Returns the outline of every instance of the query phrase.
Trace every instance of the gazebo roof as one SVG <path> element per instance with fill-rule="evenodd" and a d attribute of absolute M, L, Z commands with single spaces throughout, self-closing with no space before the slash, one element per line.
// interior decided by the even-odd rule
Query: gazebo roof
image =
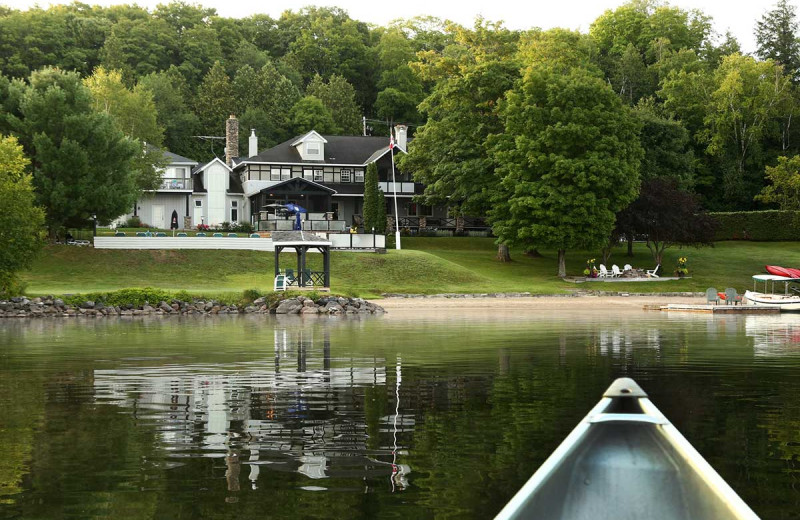
<path fill-rule="evenodd" d="M 271 234 L 273 244 L 281 246 L 291 246 L 328 247 L 332 246 L 330 241 L 315 234 L 300 230 L 302 231 L 273 231 Z"/>

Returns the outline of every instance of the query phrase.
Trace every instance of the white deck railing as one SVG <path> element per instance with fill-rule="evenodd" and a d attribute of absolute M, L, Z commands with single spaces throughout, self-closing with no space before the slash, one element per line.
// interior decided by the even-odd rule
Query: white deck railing
<path fill-rule="evenodd" d="M 274 251 L 274 245 L 271 238 L 259 238 L 199 237 L 121 237 L 99 236 L 94 238 L 94 248 L 101 249 L 156 250 L 161 249 L 239 250 Z M 369 234 L 337 234 L 333 233 L 328 235 L 332 247 L 338 249 L 346 249 L 367 250 L 385 248 L 385 236 Z"/>

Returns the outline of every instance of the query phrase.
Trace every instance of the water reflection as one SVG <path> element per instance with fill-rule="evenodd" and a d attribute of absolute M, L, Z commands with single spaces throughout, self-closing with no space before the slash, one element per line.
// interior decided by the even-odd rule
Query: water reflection
<path fill-rule="evenodd" d="M 413 427 L 413 418 L 400 413 L 400 391 L 402 367 L 399 357 L 396 362 L 394 414 L 381 416 L 380 430 L 371 432 L 376 438 L 380 432 L 391 433 L 392 444 L 368 446 L 369 428 L 367 421 L 370 402 L 359 403 L 364 394 L 358 389 L 387 386 L 386 360 L 381 357 L 332 357 L 330 330 L 304 327 L 277 327 L 273 329 L 274 357 L 235 363 L 148 364 L 146 359 L 125 359 L 119 368 L 94 370 L 94 398 L 99 403 L 112 404 L 130 411 L 137 424 L 155 429 L 172 467 L 177 467 L 186 458 L 204 457 L 225 459 L 228 491 L 238 491 L 240 467 L 246 466 L 250 486 L 256 490 L 263 466 L 278 472 L 296 472 L 314 480 L 350 474 L 356 466 L 364 476 L 390 475 L 392 488 L 400 490 L 407 486 L 408 465 L 398 464 L 397 457 L 403 447 L 397 436 Z"/>
<path fill-rule="evenodd" d="M 31 518 L 258 518 L 269 516 L 286 518 L 491 517 L 585 414 L 613 378 L 626 374 L 638 380 L 665 414 L 762 516 L 776 519 L 799 509 L 793 487 L 798 457 L 800 409 L 793 398 L 800 389 L 794 343 L 800 321 L 796 318 L 562 311 L 506 315 L 437 314 L 381 319 L 304 320 L 295 316 L 271 320 L 241 316 L 216 319 L 58 321 L 0 323 L 0 455 L 14 471 L 0 472 L 7 502 L 0 495 L 0 516 Z"/>

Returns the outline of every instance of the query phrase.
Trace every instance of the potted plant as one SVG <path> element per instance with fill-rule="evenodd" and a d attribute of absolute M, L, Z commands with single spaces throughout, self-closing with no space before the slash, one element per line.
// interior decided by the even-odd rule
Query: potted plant
<path fill-rule="evenodd" d="M 598 270 L 596 268 L 594 264 L 596 259 L 588 259 L 586 262 L 586 267 L 582 273 L 588 278 L 597 278 L 598 274 Z"/>
<path fill-rule="evenodd" d="M 675 272 L 677 276 L 681 278 L 689 274 L 688 268 L 686 267 L 687 259 L 686 257 L 680 257 L 677 261 L 677 266 Z"/>

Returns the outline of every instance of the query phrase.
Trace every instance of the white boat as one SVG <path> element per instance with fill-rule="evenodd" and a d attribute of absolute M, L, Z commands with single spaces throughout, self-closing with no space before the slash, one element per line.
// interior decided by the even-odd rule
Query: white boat
<path fill-rule="evenodd" d="M 762 305 L 777 306 L 783 311 L 800 311 L 800 294 L 797 293 L 795 288 L 791 288 L 792 292 L 790 294 L 790 284 L 795 283 L 800 283 L 800 279 L 768 274 L 753 275 L 754 285 L 754 290 L 745 292 L 744 297 L 751 305 Z M 784 284 L 784 294 L 776 293 L 774 289 L 776 281 Z M 764 292 L 757 292 L 757 286 L 758 282 L 764 282 Z M 768 291 L 768 287 L 771 282 L 771 290 Z"/>
<path fill-rule="evenodd" d="M 644 519 L 755 519 L 759 518 L 651 402 L 644 391 L 631 379 L 621 377 L 611 385 L 598 403 L 499 513 L 495 519 L 593 520 Z"/>

